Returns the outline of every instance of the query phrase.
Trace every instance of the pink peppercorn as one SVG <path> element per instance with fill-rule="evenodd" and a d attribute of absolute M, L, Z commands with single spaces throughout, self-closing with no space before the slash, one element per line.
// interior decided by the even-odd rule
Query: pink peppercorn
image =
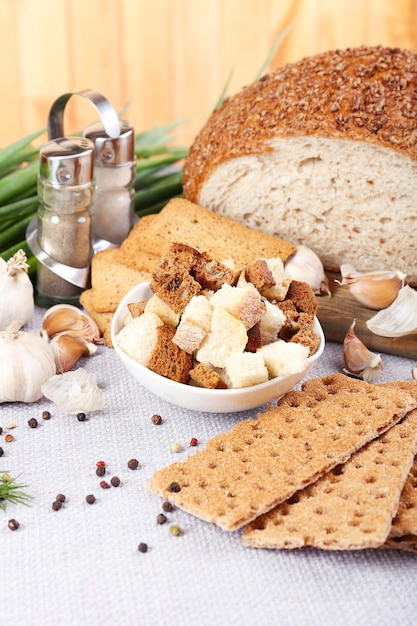
<path fill-rule="evenodd" d="M 190 441 L 190 446 L 197 446 L 198 444 L 198 439 L 194 437 L 192 437 Z"/>

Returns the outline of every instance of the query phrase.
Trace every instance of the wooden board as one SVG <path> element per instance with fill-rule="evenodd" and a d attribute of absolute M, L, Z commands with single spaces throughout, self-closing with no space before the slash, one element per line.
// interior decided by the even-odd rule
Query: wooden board
<path fill-rule="evenodd" d="M 417 333 L 410 334 L 400 338 L 387 338 L 376 335 L 367 328 L 366 323 L 376 312 L 361 305 L 351 294 L 348 287 L 338 285 L 335 280 L 340 280 L 340 275 L 327 272 L 332 293 L 332 297 L 318 296 L 319 307 L 317 316 L 322 326 L 327 341 L 342 343 L 353 320 L 356 319 L 355 334 L 371 351 L 391 354 L 417 360 Z"/>

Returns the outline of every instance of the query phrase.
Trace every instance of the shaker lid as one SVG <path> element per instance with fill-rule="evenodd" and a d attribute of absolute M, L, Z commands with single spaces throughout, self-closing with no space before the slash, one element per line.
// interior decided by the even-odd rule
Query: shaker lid
<path fill-rule="evenodd" d="M 63 185 L 77 185 L 91 182 L 93 178 L 94 158 L 94 146 L 93 142 L 86 138 L 66 138 L 62 137 L 49 141 L 40 148 L 40 165 L 39 172 L 42 177 L 53 183 Z"/>
<path fill-rule="evenodd" d="M 84 136 L 94 142 L 95 148 L 95 159 L 105 165 L 118 165 L 131 162 L 135 160 L 135 143 L 134 130 L 130 123 L 124 120 L 120 120 L 120 135 L 117 137 L 111 137 L 107 134 L 103 124 L 100 122 L 96 122 L 89 125 L 83 131 Z"/>

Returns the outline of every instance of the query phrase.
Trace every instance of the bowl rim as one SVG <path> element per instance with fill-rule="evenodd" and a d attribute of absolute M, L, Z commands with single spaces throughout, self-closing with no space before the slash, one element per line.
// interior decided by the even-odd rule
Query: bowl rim
<path fill-rule="evenodd" d="M 317 316 L 314 316 L 314 331 L 319 335 L 320 341 L 319 346 L 314 354 L 308 357 L 307 362 L 307 366 L 301 372 L 272 378 L 267 381 L 246 387 L 221 389 L 210 389 L 193 385 L 185 384 L 162 376 L 154 372 L 125 353 L 118 345 L 116 339 L 116 335 L 121 329 L 122 320 L 120 319 L 123 313 L 127 315 L 128 311 L 127 304 L 131 301 L 133 293 L 140 289 L 150 292 L 150 282 L 142 282 L 134 286 L 121 300 L 113 316 L 110 329 L 111 339 L 113 346 L 120 358 L 133 366 L 138 367 L 140 371 L 145 371 L 150 380 L 159 381 L 163 378 L 165 384 L 174 389 L 184 392 L 184 386 L 191 393 L 197 393 L 203 397 L 206 396 L 213 398 L 217 396 L 225 398 L 233 398 L 233 396 L 241 396 L 245 394 L 261 392 L 275 386 L 284 380 L 293 376 L 300 376 L 300 382 L 311 368 L 314 363 L 319 359 L 323 352 L 325 347 L 325 338 L 323 330 Z"/>

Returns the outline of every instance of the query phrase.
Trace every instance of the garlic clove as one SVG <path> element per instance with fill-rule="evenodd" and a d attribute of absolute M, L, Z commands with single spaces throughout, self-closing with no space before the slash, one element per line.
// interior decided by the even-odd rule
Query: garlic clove
<path fill-rule="evenodd" d="M 42 386 L 42 391 L 45 396 L 57 405 L 61 412 L 72 415 L 82 412 L 89 413 L 102 410 L 104 406 L 104 392 L 98 387 L 96 377 L 93 373 L 89 372 L 83 368 L 79 368 L 76 370 L 54 375 Z"/>
<path fill-rule="evenodd" d="M 413 380 L 417 380 L 417 364 L 412 368 L 411 373 L 411 375 Z"/>
<path fill-rule="evenodd" d="M 351 325 L 345 337 L 343 344 L 343 355 L 346 370 L 351 373 L 367 382 L 371 382 L 377 378 L 381 373 L 383 369 L 383 364 L 380 355 L 371 352 L 357 336 L 354 331 L 356 320 L 354 320 Z"/>
<path fill-rule="evenodd" d="M 348 285 L 351 293 L 362 305 L 375 310 L 380 310 L 386 308 L 392 304 L 397 297 L 400 290 L 404 284 L 405 274 L 397 270 L 387 271 L 380 271 L 364 273 L 357 272 L 351 264 L 342 264 L 340 269 L 342 280 L 337 282 L 341 285 Z"/>
<path fill-rule="evenodd" d="M 53 306 L 47 310 L 43 317 L 41 333 L 48 338 L 51 339 L 58 334 L 65 333 L 73 336 L 82 337 L 87 341 L 93 343 L 103 343 L 104 339 L 100 336 L 100 332 L 97 325 L 89 315 L 73 305 L 67 304 L 59 304 Z"/>
<path fill-rule="evenodd" d="M 399 292 L 397 297 L 393 303 L 387 308 L 378 312 L 370 319 L 366 323 L 369 330 L 378 335 L 386 337 L 400 337 L 411 333 L 417 331 L 417 291 L 406 284 Z"/>
<path fill-rule="evenodd" d="M 305 282 L 313 289 L 314 293 L 324 295 L 331 295 L 328 278 L 325 274 L 323 265 L 320 259 L 314 251 L 303 245 L 299 245 L 294 253 L 285 263 L 285 270 L 291 277 L 294 280 Z"/>
<path fill-rule="evenodd" d="M 54 356 L 58 373 L 62 373 L 71 369 L 82 355 L 92 355 L 97 349 L 96 345 L 88 342 L 82 337 L 76 337 L 66 333 L 62 333 L 54 336 L 50 343 L 54 353 Z"/>

